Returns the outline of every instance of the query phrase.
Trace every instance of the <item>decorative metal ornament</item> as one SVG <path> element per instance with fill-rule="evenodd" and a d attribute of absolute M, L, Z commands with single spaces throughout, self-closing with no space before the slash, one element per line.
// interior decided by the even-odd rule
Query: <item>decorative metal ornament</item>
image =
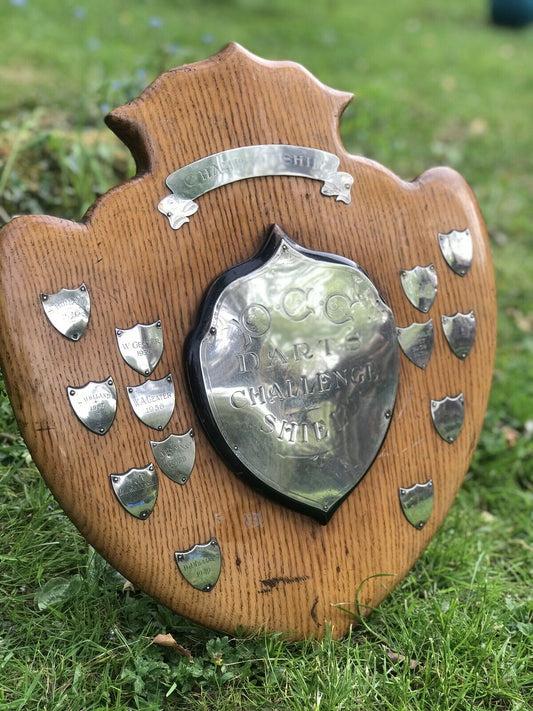
<path fill-rule="evenodd" d="M 426 483 L 422 484 L 417 483 L 409 488 L 399 488 L 399 497 L 402 510 L 407 520 L 416 528 L 420 530 L 425 526 L 432 512 L 434 500 L 433 482 L 430 478 Z"/>
<path fill-rule="evenodd" d="M 467 313 L 457 313 L 452 316 L 442 315 L 441 320 L 444 333 L 447 341 L 453 353 L 460 359 L 464 360 L 469 355 L 474 343 L 476 332 L 476 318 L 473 310 Z"/>
<path fill-rule="evenodd" d="M 453 271 L 460 276 L 465 276 L 470 268 L 472 263 L 473 255 L 473 244 L 470 230 L 466 229 L 461 231 L 455 230 L 445 234 L 439 233 L 438 238 L 439 245 L 444 259 Z"/>
<path fill-rule="evenodd" d="M 272 176 L 290 176 L 303 177 L 323 181 L 321 193 L 326 196 L 335 196 L 337 200 L 349 205 L 351 201 L 350 191 L 353 184 L 353 176 L 344 172 L 338 172 L 339 158 L 331 153 L 309 147 L 275 144 L 244 146 L 228 150 L 202 158 L 177 170 L 168 176 L 166 184 L 174 193 L 162 199 L 158 206 L 159 211 L 168 217 L 172 229 L 179 229 L 199 209 L 195 199 L 216 188 L 249 178 Z"/>
<path fill-rule="evenodd" d="M 409 270 L 402 270 L 400 273 L 401 283 L 405 294 L 412 305 L 423 313 L 427 313 L 433 304 L 437 293 L 437 274 L 434 265 L 431 264 L 425 267 L 417 266 Z"/>
<path fill-rule="evenodd" d="M 90 315 L 90 297 L 86 286 L 83 282 L 77 289 L 69 289 L 63 288 L 58 292 L 51 294 L 41 293 L 40 298 L 45 315 L 57 331 L 70 340 L 77 341 L 82 337 L 86 330 Z"/>
<path fill-rule="evenodd" d="M 188 583 L 193 587 L 203 592 L 210 592 L 218 581 L 220 575 L 222 563 L 222 558 L 220 548 L 216 538 L 211 538 L 206 544 L 197 544 L 185 551 L 178 551 L 174 553 L 175 561 L 180 572 Z"/>
<path fill-rule="evenodd" d="M 248 481 L 288 506 L 301 510 L 325 523 L 346 496 L 362 478 L 377 455 L 390 424 L 398 383 L 398 349 L 394 316 L 367 275 L 353 262 L 331 255 L 323 255 L 297 246 L 275 225 L 263 250 L 253 260 L 224 274 L 210 289 L 198 326 L 189 343 L 189 365 L 191 384 L 199 415 L 215 443 L 235 471 L 246 474 Z"/>
<path fill-rule="evenodd" d="M 194 466 L 195 458 L 195 443 L 193 430 L 191 428 L 187 433 L 180 435 L 171 434 L 164 440 L 160 442 L 151 441 L 150 443 L 156 462 L 163 472 L 166 475 L 172 480 L 182 485 L 187 482 Z"/>
<path fill-rule="evenodd" d="M 432 318 L 428 322 L 422 323 L 414 323 L 407 327 L 397 329 L 398 337 L 398 341 L 402 350 L 408 359 L 421 369 L 425 369 L 429 362 L 432 353 L 434 342 L 434 330 Z"/>
<path fill-rule="evenodd" d="M 128 329 L 115 329 L 119 350 L 126 363 L 136 371 L 141 374 L 148 376 L 151 374 L 157 365 L 163 353 L 163 337 L 161 321 L 157 321 L 151 324 L 138 324 Z"/>
<path fill-rule="evenodd" d="M 435 428 L 442 439 L 451 444 L 455 442 L 461 430 L 464 420 L 464 398 L 462 393 L 454 397 L 446 397 L 439 401 L 431 400 L 431 415 Z"/>
<path fill-rule="evenodd" d="M 159 484 L 158 477 L 153 464 L 149 464 L 143 468 L 133 468 L 122 474 L 110 474 L 110 480 L 113 490 L 121 504 L 128 513 L 137 518 L 144 520 L 148 518 L 153 510 L 157 499 Z"/>
<path fill-rule="evenodd" d="M 117 397 L 116 388 L 113 380 L 110 376 L 102 381 L 98 382 L 91 381 L 81 387 L 67 386 L 67 393 L 71 407 L 78 418 L 90 431 L 100 435 L 106 434 L 113 423 L 116 414 L 117 404 Z"/>
<path fill-rule="evenodd" d="M 173 413 L 175 404 L 175 390 L 172 375 L 170 374 L 160 380 L 147 380 L 144 384 L 128 387 L 127 391 L 131 406 L 139 419 L 146 425 L 157 430 L 162 430 L 168 423 Z"/>

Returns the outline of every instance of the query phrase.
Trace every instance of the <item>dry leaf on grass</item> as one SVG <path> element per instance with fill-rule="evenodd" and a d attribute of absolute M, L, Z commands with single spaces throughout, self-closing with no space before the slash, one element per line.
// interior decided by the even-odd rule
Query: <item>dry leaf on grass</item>
<path fill-rule="evenodd" d="M 400 662 L 408 662 L 409 669 L 413 670 L 419 666 L 420 662 L 414 659 L 407 659 L 405 656 L 394 651 L 384 645 L 381 645 L 386 652 L 387 656 L 393 663 Z"/>
<path fill-rule="evenodd" d="M 509 426 L 503 426 L 501 430 L 504 437 L 509 448 L 513 448 L 516 444 L 520 436 L 520 432 L 513 428 Z"/>
<path fill-rule="evenodd" d="M 181 654 L 186 657 L 192 659 L 192 653 L 187 649 L 178 643 L 176 641 L 172 635 L 170 633 L 166 634 L 158 634 L 151 640 L 153 644 L 155 644 L 173 649 Z"/>

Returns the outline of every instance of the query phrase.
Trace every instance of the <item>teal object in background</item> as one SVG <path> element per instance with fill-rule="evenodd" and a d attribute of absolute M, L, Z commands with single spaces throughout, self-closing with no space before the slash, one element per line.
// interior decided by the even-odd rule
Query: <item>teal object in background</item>
<path fill-rule="evenodd" d="M 533 21 L 533 0 L 491 0 L 491 13 L 492 21 L 496 24 L 517 27 L 523 26 Z"/>

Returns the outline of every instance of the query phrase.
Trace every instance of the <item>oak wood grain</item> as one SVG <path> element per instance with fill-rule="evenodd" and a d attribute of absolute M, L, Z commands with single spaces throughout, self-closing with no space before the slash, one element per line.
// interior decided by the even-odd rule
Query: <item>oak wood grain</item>
<path fill-rule="evenodd" d="M 325 87 L 297 64 L 262 61 L 233 43 L 215 57 L 162 74 L 138 99 L 110 113 L 106 123 L 133 152 L 139 171 L 135 178 L 100 197 L 80 224 L 39 215 L 14 219 L 0 233 L 0 341 L 2 368 L 18 423 L 36 464 L 58 501 L 88 541 L 134 584 L 169 607 L 202 624 L 232 632 L 238 627 L 284 631 L 289 637 L 324 636 L 327 620 L 338 637 L 354 620 L 337 606 L 342 603 L 355 611 L 356 591 L 361 605 L 376 606 L 404 576 L 424 550 L 447 513 L 462 482 L 480 434 L 490 386 L 495 346 L 495 287 L 486 229 L 471 189 L 459 175 L 445 167 L 430 170 L 409 184 L 378 164 L 346 153 L 339 138 L 339 119 L 351 96 Z M 252 257 L 262 246 L 270 226 L 275 223 L 302 247 L 346 256 L 364 268 L 392 310 L 398 326 L 434 318 L 436 347 L 426 370 L 418 369 L 401 354 L 397 402 L 389 432 L 371 469 L 325 526 L 262 497 L 227 469 L 205 435 L 192 406 L 182 354 L 207 288 L 220 273 Z M 164 180 L 177 168 L 222 150 L 256 144 L 289 144 L 314 147 L 340 156 L 340 169 L 355 177 L 350 206 L 322 196 L 315 181 L 291 177 L 261 177 L 223 186 L 198 198 L 200 209 L 181 229 L 174 231 L 156 206 L 169 193 Z M 173 417 L 163 432 L 155 434 L 133 416 L 125 389 L 145 381 L 121 360 L 114 330 L 159 319 L 164 325 L 165 352 L 152 377 L 173 373 L 177 401 Z M 182 487 L 161 475 L 158 502 L 146 522 L 133 518 L 119 505 L 110 487 L 109 474 L 151 462 L 150 441 L 194 427 L 197 459 L 189 482 Z M 119 394 L 116 421 L 104 438 L 92 433 L 75 418 L 65 395 L 66 386 L 101 380 L 112 374 Z M 70 342 L 55 331 L 45 317 L 38 294 L 78 287 L 84 281 L 93 300 L 88 330 L 79 342 Z M 183 579 L 174 562 L 173 553 L 207 541 L 215 535 L 224 557 L 220 579 L 210 594 L 196 590 Z M 438 271 L 438 294 L 429 316 L 422 315 L 405 299 L 399 276 L 401 270 L 432 263 Z M 430 400 L 464 393 L 466 420 L 453 446 L 440 439 L 430 419 Z M 440 316 L 475 310 L 478 331 L 471 354 L 462 362 L 451 353 L 440 326 Z M 399 506 L 398 489 L 431 479 L 434 483 L 434 509 L 426 526 L 419 531 L 408 523 Z M 437 234 L 467 228 L 473 237 L 474 255 L 471 270 L 462 278 L 447 266 L 438 247 Z"/>

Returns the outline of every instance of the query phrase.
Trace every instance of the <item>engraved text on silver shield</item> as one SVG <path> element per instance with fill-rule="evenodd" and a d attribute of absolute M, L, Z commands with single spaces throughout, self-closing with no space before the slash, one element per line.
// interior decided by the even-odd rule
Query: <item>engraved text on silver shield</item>
<path fill-rule="evenodd" d="M 120 503 L 128 513 L 137 518 L 145 520 L 150 515 L 155 505 L 158 493 L 158 488 L 159 484 L 157 474 L 153 464 L 149 464 L 142 468 L 133 468 L 122 474 L 111 474 L 110 479 L 112 487 Z"/>
<path fill-rule="evenodd" d="M 229 284 L 214 307 L 212 321 L 199 349 L 202 373 L 211 411 L 223 438 L 248 471 L 271 488 L 297 502 L 326 511 L 351 490 L 371 465 L 387 432 L 395 401 L 398 376 L 398 350 L 394 317 L 370 280 L 357 265 L 322 261 L 301 253 L 283 239 L 273 256 L 261 268 Z"/>
<path fill-rule="evenodd" d="M 220 548 L 218 542 L 215 538 L 211 538 L 206 544 L 197 544 L 188 550 L 175 552 L 174 557 L 179 570 L 185 579 L 190 585 L 199 590 L 205 592 L 210 592 L 218 580 L 221 570 L 222 560 Z"/>
<path fill-rule="evenodd" d="M 171 434 L 164 440 L 159 442 L 151 441 L 150 443 L 156 462 L 165 475 L 174 481 L 182 485 L 186 483 L 189 478 L 193 468 L 195 460 L 195 443 L 193 430 L 191 428 L 188 432 L 182 435 Z"/>
<path fill-rule="evenodd" d="M 150 324 L 138 324 L 128 329 L 116 329 L 116 334 L 118 346 L 121 354 L 127 364 L 139 373 L 147 376 L 151 374 L 160 360 L 163 350 L 163 335 L 160 320 Z"/>
<path fill-rule="evenodd" d="M 117 398 L 116 387 L 112 378 L 108 377 L 104 381 L 98 382 L 92 381 L 81 387 L 67 386 L 67 393 L 71 407 L 80 421 L 90 430 L 96 434 L 103 435 L 108 431 L 114 420 L 117 407 Z"/>
<path fill-rule="evenodd" d="M 127 388 L 128 395 L 132 408 L 139 419 L 146 425 L 157 430 L 162 430 L 168 423 L 173 413 L 175 402 L 175 391 L 172 377 L 169 373 L 166 377 L 158 380 L 148 380 L 144 383 L 140 385 Z"/>
<path fill-rule="evenodd" d="M 90 314 L 90 298 L 86 285 L 82 283 L 77 289 L 68 289 L 64 288 L 57 292 L 52 294 L 41 293 L 40 298 L 45 313 L 48 319 L 57 331 L 70 340 L 77 341 L 81 338 L 87 327 Z"/>

